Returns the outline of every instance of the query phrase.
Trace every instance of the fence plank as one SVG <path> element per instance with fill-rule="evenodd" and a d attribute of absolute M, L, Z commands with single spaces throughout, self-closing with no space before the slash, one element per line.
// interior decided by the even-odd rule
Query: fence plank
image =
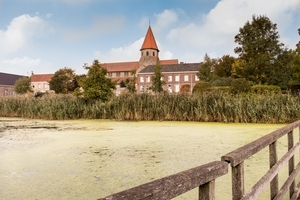
<path fill-rule="evenodd" d="M 240 200 L 244 194 L 244 162 L 243 162 L 238 165 L 234 167 L 232 167 L 232 200 Z"/>
<path fill-rule="evenodd" d="M 294 145 L 293 135 L 293 131 L 290 131 L 288 134 L 288 150 L 290 150 Z M 292 156 L 289 161 L 288 167 L 289 171 L 289 174 L 290 176 L 293 171 L 295 166 L 294 163 L 294 156 Z M 293 181 L 290 187 L 290 196 L 291 198 L 294 192 L 295 185 L 295 181 Z"/>
<path fill-rule="evenodd" d="M 209 182 L 204 184 L 199 187 L 199 200 L 215 200 L 215 180 L 213 180 Z"/>
<path fill-rule="evenodd" d="M 228 173 L 228 163 L 221 161 L 216 161 L 206 164 L 163 178 L 129 189 L 109 196 L 104 198 L 100 198 L 99 200 L 160 200 L 164 200 L 173 198 L 182 194 L 192 189 L 196 188 L 221 176 Z"/>

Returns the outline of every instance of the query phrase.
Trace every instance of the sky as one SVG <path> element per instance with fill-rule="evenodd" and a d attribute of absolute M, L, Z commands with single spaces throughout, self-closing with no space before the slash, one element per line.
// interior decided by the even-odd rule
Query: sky
<path fill-rule="evenodd" d="M 252 21 L 252 16 L 267 16 L 277 27 L 281 42 L 289 49 L 295 49 L 296 45 L 300 39 L 297 30 L 300 26 L 300 0 L 150 0 L 20 0 L 0 0 L 0 72 L 30 76 L 32 72 L 36 74 L 53 74 L 58 70 L 65 67 L 72 68 L 76 74 L 84 74 L 88 72 L 82 67 L 86 63 L 90 65 L 96 58 L 101 63 L 133 61 L 138 61 L 140 57 L 140 49 L 150 24 L 160 52 L 159 59 L 178 59 L 179 62 L 192 63 L 203 61 L 204 55 L 208 54 L 211 58 L 219 58 L 225 55 L 237 56 L 234 52 L 234 48 L 238 46 L 234 41 L 234 37 L 247 21 Z"/>

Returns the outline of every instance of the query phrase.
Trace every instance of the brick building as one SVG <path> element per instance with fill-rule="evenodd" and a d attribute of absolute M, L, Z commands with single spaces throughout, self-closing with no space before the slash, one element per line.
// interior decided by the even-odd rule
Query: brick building
<path fill-rule="evenodd" d="M 3 73 L 0 72 L 0 97 L 16 96 L 16 93 L 14 91 L 14 85 L 16 81 L 25 76 L 17 75 L 13 74 Z"/>

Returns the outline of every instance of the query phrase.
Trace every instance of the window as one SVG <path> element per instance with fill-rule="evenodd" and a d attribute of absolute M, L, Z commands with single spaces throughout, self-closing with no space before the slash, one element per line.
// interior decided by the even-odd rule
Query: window
<path fill-rule="evenodd" d="M 46 83 L 44 83 L 44 89 L 48 89 L 48 84 Z"/>
<path fill-rule="evenodd" d="M 146 55 L 147 56 L 149 56 L 149 52 L 147 50 Z"/>
<path fill-rule="evenodd" d="M 168 82 L 172 82 L 172 76 L 168 76 Z"/>
<path fill-rule="evenodd" d="M 146 76 L 146 82 L 150 82 L 150 76 Z"/>
<path fill-rule="evenodd" d="M 108 72 L 108 77 L 112 77 L 112 73 L 110 72 Z"/>
<path fill-rule="evenodd" d="M 8 89 L 5 89 L 4 91 L 4 95 L 7 96 L 8 96 Z"/>
<path fill-rule="evenodd" d="M 179 75 L 176 75 L 175 77 L 175 81 L 178 82 L 179 82 Z"/>
<path fill-rule="evenodd" d="M 146 86 L 146 91 L 148 94 L 149 90 L 149 86 Z"/>
<path fill-rule="evenodd" d="M 175 92 L 179 92 L 179 85 L 175 85 Z"/>
<path fill-rule="evenodd" d="M 41 88 L 40 82 L 38 85 L 38 88 Z"/>
<path fill-rule="evenodd" d="M 155 52 L 153 52 L 153 56 L 155 56 Z"/>
<path fill-rule="evenodd" d="M 196 74 L 195 77 L 195 81 L 199 81 L 199 78 Z"/>
<path fill-rule="evenodd" d="M 169 93 L 172 93 L 172 85 L 168 85 L 168 89 Z"/>
<path fill-rule="evenodd" d="M 140 92 L 143 93 L 144 91 L 144 86 L 140 86 Z"/>
<path fill-rule="evenodd" d="M 144 82 L 144 77 L 140 77 L 140 82 Z"/>
<path fill-rule="evenodd" d="M 187 79 L 189 79 L 188 75 L 185 75 L 184 77 L 184 81 L 190 81 Z"/>
<path fill-rule="evenodd" d="M 120 72 L 116 72 L 116 77 L 120 77 Z"/>
<path fill-rule="evenodd" d="M 124 76 L 127 77 L 128 77 L 129 73 L 128 72 L 124 72 Z"/>

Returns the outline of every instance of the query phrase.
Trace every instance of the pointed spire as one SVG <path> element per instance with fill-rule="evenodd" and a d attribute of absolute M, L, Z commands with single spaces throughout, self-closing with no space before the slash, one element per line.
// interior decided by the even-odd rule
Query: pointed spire
<path fill-rule="evenodd" d="M 159 53 L 159 51 L 154 37 L 150 24 L 147 32 L 142 46 L 140 50 L 149 49 L 153 49 L 158 51 Z"/>

